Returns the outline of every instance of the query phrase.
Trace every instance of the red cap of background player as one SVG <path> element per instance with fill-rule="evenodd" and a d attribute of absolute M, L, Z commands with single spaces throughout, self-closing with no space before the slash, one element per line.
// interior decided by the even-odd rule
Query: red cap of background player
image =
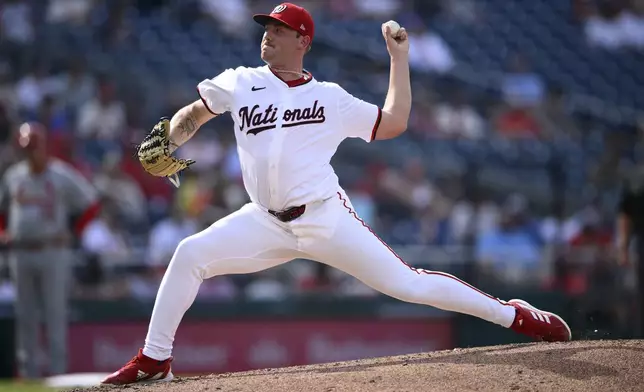
<path fill-rule="evenodd" d="M 41 148 L 45 145 L 47 136 L 45 129 L 43 125 L 37 122 L 26 122 L 21 125 L 17 137 L 18 147 L 28 150 L 31 150 Z"/>
<path fill-rule="evenodd" d="M 312 17 L 308 11 L 302 7 L 289 3 L 282 3 L 274 8 L 270 14 L 257 14 L 252 17 L 258 23 L 263 26 L 268 22 L 272 20 L 280 22 L 303 35 L 308 36 L 313 40 L 314 34 L 314 23 Z"/>

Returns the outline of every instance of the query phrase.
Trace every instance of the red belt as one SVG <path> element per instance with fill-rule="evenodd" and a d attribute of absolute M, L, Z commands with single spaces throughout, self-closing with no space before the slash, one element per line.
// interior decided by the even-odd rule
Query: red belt
<path fill-rule="evenodd" d="M 300 205 L 302 206 L 293 207 L 283 211 L 277 212 L 272 210 L 268 210 L 269 213 L 274 216 L 278 219 L 283 222 L 288 222 L 296 219 L 303 215 L 305 211 L 306 207 L 305 205 Z"/>

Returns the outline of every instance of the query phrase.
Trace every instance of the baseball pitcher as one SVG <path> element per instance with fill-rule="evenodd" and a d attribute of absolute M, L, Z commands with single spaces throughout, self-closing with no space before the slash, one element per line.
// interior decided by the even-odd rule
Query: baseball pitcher
<path fill-rule="evenodd" d="M 153 175 L 170 178 L 178 186 L 178 173 L 194 162 L 173 158 L 172 152 L 190 139 L 201 126 L 214 117 L 229 111 L 234 121 L 234 129 L 245 187 L 251 202 L 203 231 L 183 240 L 174 253 L 158 292 L 144 346 L 131 361 L 103 381 L 109 385 L 172 380 L 171 354 L 175 333 L 184 314 L 191 305 L 203 280 L 219 275 L 251 273 L 273 267 L 297 258 L 314 260 L 342 270 L 382 293 L 403 301 L 434 306 L 441 309 L 468 314 L 544 341 L 567 341 L 571 339 L 570 329 L 559 316 L 535 308 L 521 300 L 502 301 L 477 289 L 449 274 L 410 267 L 359 218 L 329 162 L 340 143 L 347 138 L 360 138 L 367 142 L 394 138 L 405 131 L 411 107 L 411 96 L 407 32 L 394 24 L 383 24 L 382 33 L 390 58 L 389 90 L 382 108 L 356 98 L 336 84 L 319 81 L 303 68 L 303 60 L 314 39 L 314 21 L 306 9 L 290 3 L 282 3 L 269 14 L 254 15 L 254 20 L 265 28 L 261 44 L 262 67 L 227 69 L 212 79 L 202 81 L 197 87 L 200 99 L 179 110 L 170 120 L 162 119 L 145 139 L 138 149 L 140 162 Z"/>
<path fill-rule="evenodd" d="M 97 213 L 98 207 L 96 192 L 86 179 L 68 164 L 48 157 L 45 131 L 36 123 L 26 123 L 20 127 L 18 141 L 26 156 L 25 160 L 10 167 L 6 172 L 0 184 L 0 211 L 7 220 L 1 227 L 3 243 L 9 248 L 9 261 L 17 292 L 15 311 L 16 319 L 18 372 L 22 378 L 36 379 L 41 377 L 41 368 L 38 359 L 40 321 L 44 321 L 49 345 L 49 374 L 62 374 L 66 372 L 67 362 L 67 334 L 68 292 L 71 282 L 73 256 L 70 251 L 71 241 Z M 74 229 L 70 230 L 70 221 L 74 221 Z"/>

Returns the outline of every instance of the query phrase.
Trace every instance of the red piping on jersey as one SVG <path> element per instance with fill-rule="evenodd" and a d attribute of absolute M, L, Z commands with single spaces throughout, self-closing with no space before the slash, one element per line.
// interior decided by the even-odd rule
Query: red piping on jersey
<path fill-rule="evenodd" d="M 7 227 L 7 222 L 6 217 L 4 214 L 0 214 L 0 234 L 3 234 L 5 231 Z"/>
<path fill-rule="evenodd" d="M 201 93 L 198 87 L 197 86 L 197 91 L 200 98 L 207 110 L 212 114 L 216 116 L 218 116 L 221 114 L 216 113 L 210 109 L 207 103 L 201 94 Z"/>
<path fill-rule="evenodd" d="M 81 235 L 89 223 L 97 217 L 101 209 L 101 205 L 99 202 L 95 202 L 95 203 L 89 206 L 81 215 L 76 221 L 74 225 L 74 231 L 77 235 Z"/>
<path fill-rule="evenodd" d="M 269 69 L 273 74 L 274 75 L 284 83 L 288 85 L 288 87 L 292 88 L 293 87 L 297 87 L 305 84 L 311 81 L 312 80 L 312 76 L 308 71 L 304 70 L 303 73 L 308 76 L 306 77 L 302 77 L 298 79 L 290 81 L 286 81 L 271 68 L 269 66 Z"/>
<path fill-rule="evenodd" d="M 367 229 L 403 264 L 412 271 L 418 274 L 436 275 L 446 277 L 466 286 L 471 289 L 476 291 L 479 293 L 504 305 L 511 306 L 513 305 L 504 303 L 497 298 L 480 290 L 473 286 L 459 279 L 452 275 L 446 273 L 426 270 L 413 267 L 408 264 L 385 242 L 362 220 L 357 215 L 348 205 L 348 201 L 342 196 L 340 192 L 337 192 L 339 198 L 343 203 L 344 206 L 353 217 L 357 220 Z"/>
<path fill-rule="evenodd" d="M 377 118 L 375 122 L 374 126 L 372 130 L 371 137 L 371 141 L 375 140 L 377 131 L 379 127 L 382 117 L 382 111 L 380 107 L 378 107 L 378 113 Z"/>

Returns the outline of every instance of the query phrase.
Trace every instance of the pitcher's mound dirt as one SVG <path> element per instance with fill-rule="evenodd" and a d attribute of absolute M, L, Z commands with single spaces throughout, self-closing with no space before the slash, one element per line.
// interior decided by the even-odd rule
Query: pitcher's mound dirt
<path fill-rule="evenodd" d="M 188 392 L 196 391 L 246 392 L 277 391 L 281 392 L 392 391 L 434 391 L 438 392 L 457 391 L 547 391 L 565 392 L 580 391 L 644 391 L 644 340 L 625 340 L 621 341 L 581 341 L 557 344 L 538 343 L 464 349 L 335 363 L 205 376 L 193 378 L 179 378 L 171 383 L 124 387 L 102 387 L 74 390 L 78 392 L 95 391 L 122 391 L 132 392 L 165 391 Z"/>

